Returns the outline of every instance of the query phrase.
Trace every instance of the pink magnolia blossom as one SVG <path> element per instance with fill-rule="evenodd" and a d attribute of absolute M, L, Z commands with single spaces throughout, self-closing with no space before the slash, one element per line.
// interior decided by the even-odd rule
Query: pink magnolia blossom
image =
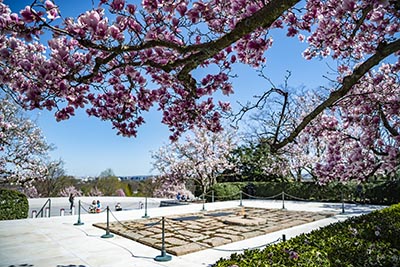
<path fill-rule="evenodd" d="M 104 195 L 97 187 L 96 185 L 95 187 L 90 189 L 89 196 L 102 196 Z"/>
<path fill-rule="evenodd" d="M 82 191 L 81 191 L 73 186 L 69 186 L 64 188 L 59 192 L 58 196 L 63 197 L 69 197 L 71 193 L 74 196 L 82 196 Z"/>
<path fill-rule="evenodd" d="M 116 195 L 120 197 L 125 197 L 126 196 L 124 190 L 122 189 L 117 189 L 116 191 Z"/>
<path fill-rule="evenodd" d="M 272 48 L 273 40 L 270 34 L 271 29 L 286 31 L 288 37 L 296 37 L 309 45 L 302 54 L 306 60 L 329 57 L 338 63 L 337 74 L 332 80 L 338 83 L 332 89 L 332 96 L 340 88 L 347 89 L 334 105 L 339 109 L 330 114 L 318 109 L 318 119 L 303 128 L 316 138 L 326 138 L 329 145 L 331 137 L 323 136 L 329 131 L 342 131 L 357 139 L 357 145 L 352 141 L 336 140 L 341 147 L 328 149 L 329 155 L 318 165 L 321 175 L 332 170 L 330 177 L 338 174 L 344 161 L 338 165 L 330 159 L 354 159 L 354 167 L 340 178 L 349 177 L 372 161 L 375 154 L 380 154 L 380 168 L 393 169 L 398 141 L 398 91 L 398 78 L 389 74 L 397 73 L 400 42 L 398 35 L 400 27 L 397 1 L 349 0 L 342 2 L 335 0 L 283 1 L 239 0 L 226 1 L 214 0 L 186 0 L 172 1 L 144 0 L 136 6 L 124 0 L 99 1 L 99 6 L 72 18 L 63 19 L 62 12 L 52 0 L 46 0 L 43 4 L 38 1 L 19 12 L 13 12 L 0 0 L 0 83 L 5 91 L 14 96 L 28 109 L 45 109 L 53 111 L 57 120 L 65 120 L 74 116 L 76 109 L 85 109 L 90 116 L 109 121 L 120 135 L 136 137 L 138 128 L 145 123 L 146 113 L 153 107 L 162 112 L 162 121 L 171 131 L 171 140 L 177 140 L 184 131 L 198 126 L 215 132 L 221 130 L 222 110 L 229 110 L 226 103 L 215 103 L 211 96 L 219 92 L 230 96 L 234 91 L 231 73 L 238 62 L 258 70 L 267 60 L 265 52 Z M 366 147 L 375 151 L 374 140 L 385 143 L 374 154 L 367 153 Z M 45 34 L 53 36 L 46 45 L 37 41 Z M 390 76 L 388 83 L 381 82 Z M 343 157 L 343 150 L 350 151 Z"/>

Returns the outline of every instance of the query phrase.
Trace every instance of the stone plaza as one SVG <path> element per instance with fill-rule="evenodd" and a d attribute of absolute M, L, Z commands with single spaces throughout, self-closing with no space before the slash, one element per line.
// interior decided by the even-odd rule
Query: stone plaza
<path fill-rule="evenodd" d="M 122 232 L 133 233 L 125 229 L 109 238 L 101 238 L 105 233 L 104 229 L 92 225 L 105 224 L 107 220 L 107 213 L 91 214 L 82 214 L 79 219 L 83 224 L 77 225 L 78 215 L 71 216 L 4 221 L 0 221 L 0 267 L 20 267 L 24 266 L 43 267 L 166 267 L 186 266 L 197 267 L 212 266 L 218 259 L 256 247 L 263 248 L 268 244 L 274 243 L 285 235 L 287 239 L 351 217 L 361 215 L 384 207 L 367 205 L 345 204 L 342 213 L 342 203 L 334 203 L 285 201 L 286 210 L 282 209 L 282 201 L 274 200 L 243 200 L 245 214 L 237 201 L 206 203 L 204 212 L 201 204 L 194 204 L 178 207 L 150 208 L 147 212 L 148 218 L 143 218 L 145 210 L 131 210 L 114 212 L 108 217 L 111 225 L 125 224 L 130 229 L 141 228 L 142 232 L 147 231 L 148 237 L 153 239 L 146 245 L 124 236 Z M 165 235 L 167 236 L 168 248 L 172 260 L 165 262 L 159 262 L 154 259 L 162 253 L 159 248 L 161 233 L 161 217 L 165 218 Z M 201 243 L 201 249 L 189 254 L 189 249 L 179 251 L 176 249 L 190 243 L 192 248 Z M 271 215 L 264 225 L 262 219 L 250 222 L 251 218 L 267 216 Z M 239 231 L 226 232 L 229 227 L 235 227 L 243 229 Z M 238 227 L 238 224 L 244 222 L 247 227 Z M 197 230 L 187 231 L 190 227 L 194 228 L 198 224 Z M 173 247 L 180 256 L 173 255 Z M 203 221 L 208 221 L 207 226 L 199 223 Z M 250 219 L 243 221 L 244 214 Z M 199 234 L 210 236 L 203 239 Z M 255 216 L 252 212 L 259 212 Z M 221 227 L 217 227 L 217 222 Z"/>
<path fill-rule="evenodd" d="M 291 211 L 279 209 L 269 209 L 250 207 L 238 207 L 234 208 L 200 212 L 165 217 L 165 229 L 164 233 L 165 247 L 166 251 L 172 255 L 179 256 L 214 247 L 266 234 L 299 225 L 315 221 L 333 216 L 333 213 L 325 212 Z M 124 221 L 115 221 L 109 225 L 109 231 L 113 233 L 133 240 L 148 246 L 158 249 L 162 249 L 162 227 L 161 218 L 157 217 L 155 218 Z M 95 223 L 94 226 L 104 229 L 107 227 L 106 223 Z M 117 220 L 118 213 L 114 212 L 112 215 Z"/>

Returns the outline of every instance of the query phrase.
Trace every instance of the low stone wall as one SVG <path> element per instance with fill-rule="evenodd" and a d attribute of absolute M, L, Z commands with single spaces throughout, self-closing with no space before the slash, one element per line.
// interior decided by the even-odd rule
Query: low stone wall
<path fill-rule="evenodd" d="M 135 203 L 144 202 L 145 198 L 143 197 L 118 197 L 112 196 L 108 197 L 104 196 L 99 197 L 97 196 L 86 196 L 84 197 L 75 197 L 75 203 L 76 203 L 80 200 L 83 202 L 90 203 L 94 200 L 99 200 L 100 202 L 123 203 Z M 49 199 L 47 198 L 28 198 L 29 206 L 38 206 L 42 205 Z M 69 203 L 68 197 L 57 197 L 53 198 L 50 198 L 52 204 L 64 205 Z M 148 202 L 159 202 L 168 200 L 169 199 L 155 198 L 147 198 Z"/>

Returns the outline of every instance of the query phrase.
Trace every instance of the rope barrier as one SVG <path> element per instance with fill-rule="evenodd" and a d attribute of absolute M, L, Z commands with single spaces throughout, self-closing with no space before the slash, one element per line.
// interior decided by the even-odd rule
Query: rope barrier
<path fill-rule="evenodd" d="M 81 207 L 85 212 L 90 213 L 91 213 L 91 212 L 82 206 Z"/>
<path fill-rule="evenodd" d="M 202 194 L 198 196 L 200 198 L 204 196 L 202 195 L 207 196 L 213 196 L 213 195 L 212 191 L 213 192 L 212 190 L 210 195 L 210 192 L 205 193 L 207 194 Z M 241 193 L 239 192 L 237 193 L 235 193 L 227 196 L 223 196 L 223 198 L 230 198 L 239 194 Z M 215 196 L 215 195 L 214 193 L 214 197 L 217 197 L 219 196 Z"/>
<path fill-rule="evenodd" d="M 359 201 L 351 200 L 347 200 L 344 202 L 346 202 L 359 205 L 364 205 L 364 203 Z"/>
<path fill-rule="evenodd" d="M 273 199 L 277 197 L 282 195 L 282 192 L 272 196 L 268 197 L 259 197 L 245 193 L 246 192 L 243 192 L 241 193 L 247 196 L 253 198 L 251 199 L 255 199 L 264 200 Z"/>
<path fill-rule="evenodd" d="M 228 199 L 241 194 L 240 193 L 240 192 L 230 195 L 226 196 L 214 196 L 215 199 Z"/>
<path fill-rule="evenodd" d="M 110 211 L 111 214 L 116 221 L 117 222 L 123 227 L 128 230 L 137 231 L 145 230 L 146 229 L 151 228 L 158 224 L 163 220 L 161 218 L 159 221 L 152 223 L 147 223 L 141 228 L 134 228 L 127 226 L 116 217 L 112 211 Z"/>

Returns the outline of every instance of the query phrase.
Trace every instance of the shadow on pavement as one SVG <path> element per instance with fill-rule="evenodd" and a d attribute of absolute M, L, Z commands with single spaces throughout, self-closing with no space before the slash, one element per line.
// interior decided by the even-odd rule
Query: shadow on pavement
<path fill-rule="evenodd" d="M 385 207 L 384 206 L 374 205 L 356 204 L 352 204 L 346 203 L 344 205 L 344 213 L 347 214 L 351 214 L 368 213 L 374 210 L 381 208 Z M 331 209 L 341 211 L 342 209 L 342 204 L 336 203 L 326 203 L 328 204 L 323 204 L 323 208 Z"/>

